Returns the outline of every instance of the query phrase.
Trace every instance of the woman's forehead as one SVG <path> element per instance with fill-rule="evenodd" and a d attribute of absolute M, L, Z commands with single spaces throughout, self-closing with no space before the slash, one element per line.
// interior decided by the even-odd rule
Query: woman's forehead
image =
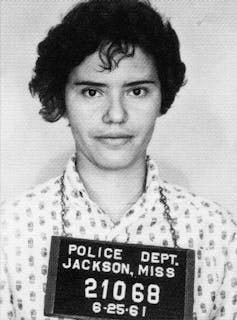
<path fill-rule="evenodd" d="M 97 50 L 97 51 L 92 54 L 88 56 L 82 61 L 80 65 L 76 66 L 72 71 L 69 78 L 72 80 L 91 80 L 95 81 L 101 79 L 108 80 L 112 78 L 119 80 L 124 80 L 132 78 L 145 78 L 150 77 L 154 78 L 157 77 L 157 74 L 154 62 L 150 55 L 146 54 L 141 48 L 135 46 L 134 50 L 134 54 L 130 56 L 123 55 L 125 56 L 121 57 L 122 53 L 114 56 L 115 62 L 115 67 L 110 70 L 103 68 L 103 58 L 101 58 L 101 52 Z"/>

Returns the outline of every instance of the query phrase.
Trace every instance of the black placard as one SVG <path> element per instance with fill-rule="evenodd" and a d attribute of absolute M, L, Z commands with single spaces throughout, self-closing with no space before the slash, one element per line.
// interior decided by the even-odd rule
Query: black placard
<path fill-rule="evenodd" d="M 61 316 L 80 319 L 89 318 L 119 319 L 124 320 L 138 319 L 143 320 L 188 320 L 192 319 L 193 303 L 194 263 L 194 250 L 182 249 L 96 241 L 66 237 L 52 237 L 46 294 L 45 299 L 45 316 Z"/>

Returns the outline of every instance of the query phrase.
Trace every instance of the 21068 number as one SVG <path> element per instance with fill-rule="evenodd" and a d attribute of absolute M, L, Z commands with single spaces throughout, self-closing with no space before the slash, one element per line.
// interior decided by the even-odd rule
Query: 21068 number
<path fill-rule="evenodd" d="M 97 298 L 105 300 L 109 297 L 117 301 L 121 301 L 128 298 L 126 295 L 127 291 L 127 287 L 125 281 L 118 280 L 110 285 L 109 280 L 107 279 L 103 280 L 98 289 L 98 284 L 95 278 L 87 278 L 85 281 L 85 297 L 89 299 L 97 299 Z M 142 283 L 133 283 L 131 291 L 131 298 L 134 303 L 140 303 L 144 302 L 145 297 L 146 298 L 146 302 L 150 304 L 158 304 L 160 297 L 160 287 L 156 284 L 149 284 L 146 289 Z M 97 292 L 99 288 L 102 293 L 100 297 L 99 297 Z"/>

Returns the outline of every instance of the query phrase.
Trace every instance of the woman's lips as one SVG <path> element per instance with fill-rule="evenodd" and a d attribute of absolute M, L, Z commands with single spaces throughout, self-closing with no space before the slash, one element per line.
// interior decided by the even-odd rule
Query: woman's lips
<path fill-rule="evenodd" d="M 97 137 L 98 140 L 105 145 L 110 147 L 119 147 L 124 145 L 128 143 L 133 137 L 134 136 L 124 135 L 122 136 L 120 135 L 116 136 L 101 136 Z"/>

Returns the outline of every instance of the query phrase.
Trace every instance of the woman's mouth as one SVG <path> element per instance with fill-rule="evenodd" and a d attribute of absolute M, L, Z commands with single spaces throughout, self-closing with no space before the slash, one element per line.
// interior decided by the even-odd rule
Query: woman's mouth
<path fill-rule="evenodd" d="M 126 144 L 132 140 L 133 136 L 129 135 L 102 135 L 104 136 L 100 136 L 96 137 L 101 143 L 107 146 L 112 147 L 118 147 L 122 146 Z"/>

